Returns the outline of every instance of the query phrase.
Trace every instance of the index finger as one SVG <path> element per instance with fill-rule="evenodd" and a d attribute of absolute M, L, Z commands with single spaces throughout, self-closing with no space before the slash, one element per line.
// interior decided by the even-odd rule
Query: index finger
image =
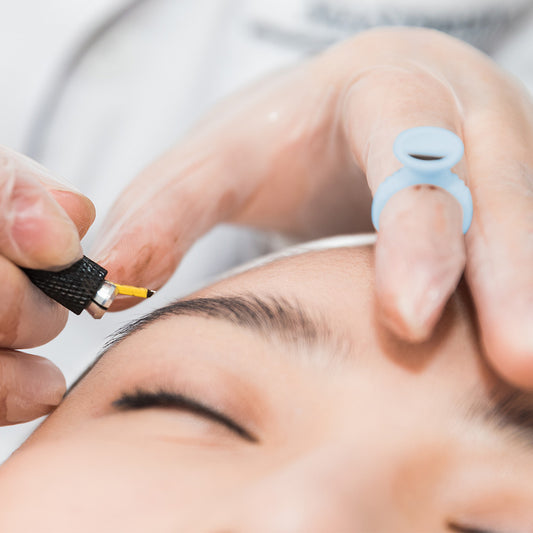
<path fill-rule="evenodd" d="M 399 337 L 416 342 L 424 340 L 429 337 L 449 298 L 455 289 L 464 270 L 466 258 L 462 224 L 463 215 L 461 207 L 455 198 L 445 190 L 435 186 L 418 185 L 403 189 L 392 196 L 384 206 L 380 217 L 375 259 L 377 306 L 380 319 Z M 365 173 L 370 188 L 374 195 L 384 180 L 402 166 L 392 151 L 394 142 L 400 132 L 419 126 L 437 126 L 461 135 L 462 121 L 454 93 L 431 73 L 419 66 L 383 66 L 364 73 L 353 85 L 346 97 L 344 121 L 348 142 L 356 160 Z M 457 165 L 456 171 L 463 180 L 468 181 L 465 165 Z"/>

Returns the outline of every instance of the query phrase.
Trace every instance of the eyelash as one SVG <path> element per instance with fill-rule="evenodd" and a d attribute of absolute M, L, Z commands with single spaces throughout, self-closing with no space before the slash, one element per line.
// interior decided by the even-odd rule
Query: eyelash
<path fill-rule="evenodd" d="M 123 393 L 119 399 L 115 400 L 112 404 L 114 408 L 124 411 L 151 408 L 168 408 L 182 410 L 216 423 L 228 429 L 241 438 L 251 443 L 255 444 L 259 442 L 258 438 L 242 426 L 226 415 L 190 397 L 177 393 L 161 390 L 154 392 L 139 389 L 132 393 Z"/>
<path fill-rule="evenodd" d="M 495 532 L 484 529 L 479 529 L 466 526 L 453 522 L 449 522 L 446 527 L 451 531 L 455 533 L 497 533 Z"/>

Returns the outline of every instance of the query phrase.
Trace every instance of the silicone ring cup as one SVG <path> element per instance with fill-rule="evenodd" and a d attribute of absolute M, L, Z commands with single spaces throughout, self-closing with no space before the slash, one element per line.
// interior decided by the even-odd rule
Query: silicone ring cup
<path fill-rule="evenodd" d="M 470 191 L 463 181 L 455 174 L 451 172 L 451 168 L 459 162 L 464 152 L 464 147 L 460 138 L 451 131 L 436 127 L 414 127 L 399 134 L 395 141 L 393 149 L 395 156 L 405 166 L 385 179 L 378 188 L 374 197 L 372 207 L 372 222 L 378 232 L 381 212 L 388 201 L 394 194 L 407 187 L 424 184 L 428 184 L 442 188 L 454 196 L 460 204 L 463 212 L 462 229 L 463 233 L 467 232 L 471 224 L 473 213 L 472 197 Z"/>

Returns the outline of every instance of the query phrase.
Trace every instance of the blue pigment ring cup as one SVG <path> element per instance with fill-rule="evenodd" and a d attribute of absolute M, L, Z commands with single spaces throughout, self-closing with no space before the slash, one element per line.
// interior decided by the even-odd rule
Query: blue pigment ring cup
<path fill-rule="evenodd" d="M 394 194 L 407 187 L 426 184 L 440 187 L 454 196 L 462 207 L 463 215 L 462 227 L 463 233 L 467 232 L 471 224 L 473 213 L 472 197 L 470 191 L 463 181 L 455 174 L 451 172 L 451 168 L 459 162 L 464 152 L 464 147 L 460 138 L 449 130 L 436 127 L 414 127 L 399 134 L 395 141 L 393 149 L 395 155 L 404 167 L 385 179 L 383 183 L 379 186 L 374 197 L 372 207 L 372 221 L 375 227 L 379 232 L 379 220 L 381 212 L 388 201 Z"/>

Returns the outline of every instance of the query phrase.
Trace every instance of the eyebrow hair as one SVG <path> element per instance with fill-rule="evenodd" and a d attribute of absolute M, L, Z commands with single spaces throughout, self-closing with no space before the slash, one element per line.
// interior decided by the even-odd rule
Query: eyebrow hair
<path fill-rule="evenodd" d="M 121 327 L 110 336 L 94 362 L 85 370 L 67 390 L 65 397 L 81 382 L 110 350 L 128 338 L 152 324 L 171 317 L 180 316 L 211 318 L 225 321 L 256 332 L 268 340 L 280 340 L 286 344 L 307 348 L 314 348 L 320 346 L 330 346 L 338 359 L 340 354 L 345 354 L 350 343 L 348 335 L 337 332 L 333 333 L 325 320 L 320 317 L 312 316 L 298 303 L 292 303 L 283 298 L 270 296 L 265 297 L 249 294 L 242 294 L 235 296 L 228 296 L 186 299 L 177 301 L 149 313 Z"/>
<path fill-rule="evenodd" d="M 478 398 L 471 403 L 467 413 L 467 418 L 471 420 L 478 420 L 497 431 L 506 434 L 509 439 L 529 449 L 533 449 L 533 395 L 513 388 L 500 382 L 489 393 L 488 397 Z"/>
<path fill-rule="evenodd" d="M 276 338 L 288 344 L 302 344 L 310 347 L 319 344 L 330 344 L 333 339 L 340 335 L 333 335 L 326 321 L 321 318 L 312 317 L 297 303 L 291 303 L 284 298 L 276 297 L 261 297 L 249 294 L 234 296 L 227 296 L 179 300 L 152 312 L 122 327 L 113 334 L 104 345 L 103 352 L 106 352 L 133 334 L 145 328 L 156 321 L 173 316 L 194 316 L 219 319 L 256 332 L 269 339 Z"/>

